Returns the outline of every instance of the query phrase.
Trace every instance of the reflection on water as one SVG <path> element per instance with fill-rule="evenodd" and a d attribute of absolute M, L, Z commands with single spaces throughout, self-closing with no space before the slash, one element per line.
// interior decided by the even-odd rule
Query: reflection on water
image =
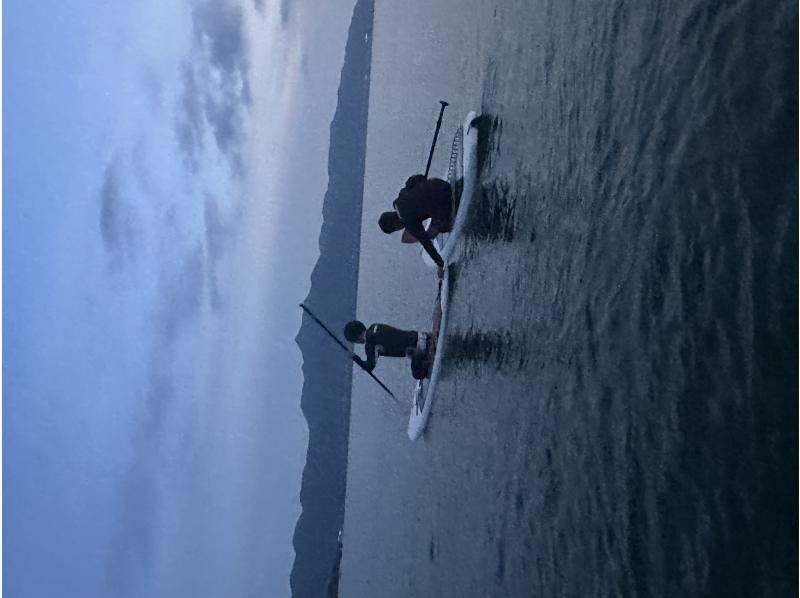
<path fill-rule="evenodd" d="M 478 187 L 474 208 L 471 212 L 467 221 L 466 236 L 471 239 L 485 241 L 501 241 L 510 242 L 514 240 L 516 227 L 515 216 L 517 202 L 515 197 L 509 193 L 509 183 L 503 180 L 496 180 Z"/>
<path fill-rule="evenodd" d="M 526 356 L 525 338 L 520 335 L 515 335 L 509 330 L 497 330 L 481 331 L 471 330 L 464 333 L 447 334 L 446 367 L 460 368 L 472 362 L 492 365 L 498 368 L 514 362 L 520 369 L 525 364 Z"/>

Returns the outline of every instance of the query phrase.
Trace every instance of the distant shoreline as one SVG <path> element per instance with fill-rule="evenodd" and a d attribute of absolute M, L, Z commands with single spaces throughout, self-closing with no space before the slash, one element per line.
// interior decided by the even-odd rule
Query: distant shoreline
<path fill-rule="evenodd" d="M 305 316 L 296 340 L 303 356 L 303 384 L 301 407 L 309 428 L 309 443 L 300 492 L 301 512 L 294 533 L 295 560 L 290 579 L 293 597 L 336 595 L 338 586 L 339 535 L 344 519 L 352 379 L 352 364 L 318 326 Z M 370 80 L 374 0 L 357 0 L 348 34 L 335 114 L 331 123 L 328 168 L 328 187 L 323 200 L 323 221 L 319 237 L 320 255 L 311 275 L 311 288 L 304 302 L 338 334 L 343 323 L 355 317 L 357 296 Z"/>

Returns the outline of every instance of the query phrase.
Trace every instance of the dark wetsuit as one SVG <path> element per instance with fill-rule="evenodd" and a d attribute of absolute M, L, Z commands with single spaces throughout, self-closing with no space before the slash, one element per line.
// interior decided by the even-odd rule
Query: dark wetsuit
<path fill-rule="evenodd" d="M 450 184 L 440 179 L 427 179 L 422 175 L 414 175 L 407 180 L 405 185 L 393 203 L 394 207 L 406 230 L 420 242 L 436 264 L 441 267 L 445 264 L 432 242 L 423 225 L 423 221 L 429 218 L 433 220 L 439 232 L 446 232 L 450 230 L 452 214 L 452 196 Z"/>
<path fill-rule="evenodd" d="M 367 328 L 365 346 L 366 362 L 357 356 L 353 357 L 368 371 L 372 371 L 376 364 L 377 356 L 406 357 L 408 349 L 415 349 L 418 342 L 418 333 L 414 331 L 404 331 L 385 324 L 374 324 Z"/>

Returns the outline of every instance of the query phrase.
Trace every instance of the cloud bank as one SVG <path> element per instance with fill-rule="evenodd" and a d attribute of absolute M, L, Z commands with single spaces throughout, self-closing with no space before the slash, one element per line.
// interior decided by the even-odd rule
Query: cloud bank
<path fill-rule="evenodd" d="M 106 168 L 99 193 L 99 229 L 103 245 L 111 260 L 111 269 L 119 269 L 124 263 L 132 258 L 135 244 L 132 208 L 123 196 L 121 174 L 117 158 L 113 158 Z"/>
<path fill-rule="evenodd" d="M 198 170 L 201 155 L 206 148 L 209 136 L 218 151 L 227 158 L 232 168 L 239 173 L 243 170 L 241 147 L 244 137 L 244 114 L 252 102 L 248 74 L 248 46 L 245 36 L 243 7 L 225 2 L 208 1 L 196 5 L 192 11 L 193 34 L 190 55 L 181 65 L 181 91 L 175 127 L 177 141 L 189 169 L 194 172 Z"/>

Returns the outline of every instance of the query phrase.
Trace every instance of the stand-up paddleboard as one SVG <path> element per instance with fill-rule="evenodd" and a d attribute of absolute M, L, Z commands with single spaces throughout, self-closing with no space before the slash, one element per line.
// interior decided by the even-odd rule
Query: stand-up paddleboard
<path fill-rule="evenodd" d="M 450 232 L 441 234 L 433 241 L 446 264 L 443 278 L 440 283 L 433 314 L 431 333 L 427 349 L 429 363 L 430 363 L 428 379 L 418 381 L 412 393 L 412 402 L 408 428 L 408 435 L 411 440 L 415 440 L 422 434 L 428 421 L 445 350 L 449 289 L 449 273 L 447 267 L 453 261 L 454 249 L 462 235 L 466 218 L 474 193 L 477 182 L 477 144 L 478 132 L 473 122 L 476 118 L 476 112 L 470 111 L 454 141 L 454 157 L 446 177 L 455 190 L 458 179 L 463 179 L 463 186 L 457 211 Z M 423 249 L 423 258 L 429 266 L 435 267 L 434 263 Z"/>

